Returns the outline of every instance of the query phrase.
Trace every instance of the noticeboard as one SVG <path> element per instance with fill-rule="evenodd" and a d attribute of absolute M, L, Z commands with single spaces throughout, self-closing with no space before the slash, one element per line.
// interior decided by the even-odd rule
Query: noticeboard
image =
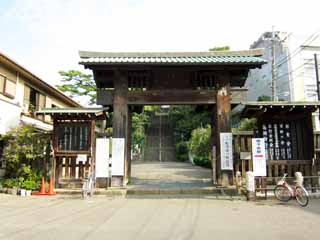
<path fill-rule="evenodd" d="M 266 162 L 265 145 L 264 138 L 253 138 L 252 141 L 252 152 L 253 166 L 253 170 L 254 176 L 266 176 L 267 174 L 266 168 L 267 170 Z"/>

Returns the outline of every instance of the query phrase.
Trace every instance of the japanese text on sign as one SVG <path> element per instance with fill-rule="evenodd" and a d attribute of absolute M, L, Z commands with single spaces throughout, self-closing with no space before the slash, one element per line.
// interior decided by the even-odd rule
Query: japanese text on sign
<path fill-rule="evenodd" d="M 264 138 L 253 138 L 252 141 L 252 149 L 253 167 L 253 171 L 255 176 L 266 176 L 266 164 L 265 145 Z"/>
<path fill-rule="evenodd" d="M 221 169 L 224 170 L 233 170 L 233 158 L 232 139 L 232 133 L 220 133 L 220 137 L 221 155 Z"/>

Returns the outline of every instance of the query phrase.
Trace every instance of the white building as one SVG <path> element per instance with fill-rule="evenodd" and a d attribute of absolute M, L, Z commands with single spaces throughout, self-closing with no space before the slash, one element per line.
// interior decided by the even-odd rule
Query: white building
<path fill-rule="evenodd" d="M 318 54 L 320 62 L 320 34 L 315 34 L 307 36 L 283 32 L 275 32 L 275 63 L 276 69 L 276 95 L 279 100 L 294 101 L 317 101 L 317 93 L 315 67 L 314 62 L 314 54 Z M 251 70 L 246 82 L 246 86 L 248 89 L 248 101 L 256 101 L 258 97 L 264 95 L 272 97 L 272 32 L 265 32 L 258 40 L 251 45 L 250 49 L 259 48 L 265 48 L 264 58 L 269 61 L 268 64 L 263 65 L 261 69 Z"/>
<path fill-rule="evenodd" d="M 33 113 L 41 108 L 64 107 L 80 107 L 82 106 L 36 76 L 28 70 L 4 54 L 0 52 L 0 136 L 4 134 L 12 128 L 24 123 L 31 124 L 40 129 L 47 131 L 52 130 L 52 122 L 50 117 L 37 116 Z M 0 139 L 0 177 L 3 173 L 3 162 L 1 161 L 1 157 L 4 143 Z"/>

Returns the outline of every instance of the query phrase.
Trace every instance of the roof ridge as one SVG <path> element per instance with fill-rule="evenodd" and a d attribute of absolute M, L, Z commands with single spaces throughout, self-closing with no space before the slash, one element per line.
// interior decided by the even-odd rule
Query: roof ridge
<path fill-rule="evenodd" d="M 171 57 L 201 57 L 224 56 L 262 56 L 264 52 L 264 49 L 250 49 L 252 50 L 230 51 L 215 51 L 193 52 L 105 52 L 83 51 L 79 51 L 80 58 L 97 58 L 118 57 L 126 57 L 130 58 L 135 57 Z"/>

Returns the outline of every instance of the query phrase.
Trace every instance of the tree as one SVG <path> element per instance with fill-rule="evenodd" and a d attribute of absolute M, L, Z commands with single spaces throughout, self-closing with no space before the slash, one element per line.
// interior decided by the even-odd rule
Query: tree
<path fill-rule="evenodd" d="M 258 102 L 263 101 L 271 101 L 271 97 L 266 95 L 262 95 L 258 97 L 257 101 L 260 101 Z"/>
<path fill-rule="evenodd" d="M 89 104 L 91 105 L 96 103 L 96 94 L 97 88 L 95 83 L 91 74 L 86 74 L 81 72 L 77 70 L 71 70 L 67 71 L 60 71 L 59 74 L 61 75 L 62 79 L 62 85 L 57 85 L 56 87 L 61 91 L 66 93 L 71 97 L 80 97 L 85 96 L 89 98 Z"/>
<path fill-rule="evenodd" d="M 132 148 L 134 152 L 139 151 L 139 153 L 143 152 L 144 151 L 145 141 L 146 133 L 145 135 L 145 130 L 149 123 L 150 123 L 149 119 L 149 115 L 145 112 L 147 111 L 143 111 L 143 112 L 139 114 L 137 113 L 133 113 L 132 116 Z M 138 149 L 135 148 L 138 147 Z"/>
<path fill-rule="evenodd" d="M 191 134 L 191 138 L 189 142 L 189 147 L 190 151 L 194 156 L 194 160 L 195 164 L 202 166 L 209 167 L 211 167 L 211 129 L 210 125 L 208 125 L 204 128 L 200 127 L 193 130 Z"/>
<path fill-rule="evenodd" d="M 227 46 L 218 47 L 210 48 L 209 51 L 229 51 L 230 50 L 230 46 L 226 45 Z"/>

